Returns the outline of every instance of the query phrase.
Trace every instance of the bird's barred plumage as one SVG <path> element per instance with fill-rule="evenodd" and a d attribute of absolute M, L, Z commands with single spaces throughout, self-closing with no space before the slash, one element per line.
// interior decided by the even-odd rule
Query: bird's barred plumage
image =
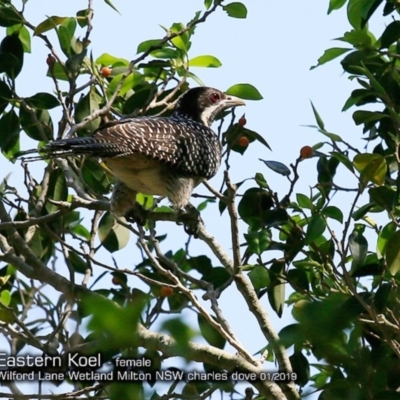
<path fill-rule="evenodd" d="M 39 151 L 41 158 L 67 157 L 84 155 L 102 159 L 118 180 L 113 193 L 112 208 L 116 214 L 123 215 L 129 207 L 133 207 L 137 192 L 152 195 L 168 196 L 174 207 L 178 209 L 187 205 L 193 190 L 202 180 L 209 179 L 215 175 L 221 162 L 221 145 L 216 135 L 210 127 L 218 113 L 228 108 L 245 104 L 242 100 L 225 94 L 213 88 L 200 87 L 189 90 L 182 95 L 170 117 L 144 117 L 130 118 L 110 122 L 101 127 L 90 137 L 65 139 L 51 142 Z"/>
<path fill-rule="evenodd" d="M 183 175 L 192 176 L 197 176 L 209 179 L 215 175 L 220 164 L 221 146 L 214 132 L 208 127 L 201 123 L 176 113 L 170 117 L 139 117 L 110 122 L 103 126 L 90 137 L 61 140 L 49 143 L 43 151 L 47 156 L 56 157 L 79 155 L 86 155 L 103 159 L 128 156 L 137 154 L 141 154 L 153 159 L 166 163 Z"/>

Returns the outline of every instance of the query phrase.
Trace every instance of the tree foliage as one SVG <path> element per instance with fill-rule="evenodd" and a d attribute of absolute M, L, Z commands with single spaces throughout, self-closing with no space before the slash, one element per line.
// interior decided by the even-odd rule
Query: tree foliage
<path fill-rule="evenodd" d="M 27 136 L 41 146 L 52 139 L 89 135 L 106 121 L 126 115 L 168 115 L 180 95 L 194 84 L 203 84 L 191 67 L 220 68 L 221 62 L 213 55 L 191 55 L 190 49 L 197 30 L 218 10 L 224 10 L 224 18 L 246 18 L 247 8 L 243 3 L 205 0 L 203 11 L 197 12 L 189 23 L 176 23 L 164 29 L 163 37 L 138 43 L 136 57 L 129 61 L 111 53 L 92 54 L 91 41 L 94 9 L 78 10 L 74 16 L 50 16 L 33 26 L 26 11 L 17 9 L 13 1 L 0 1 L 0 26 L 6 28 L 0 45 L 0 147 L 4 157 L 24 171 L 25 180 L 21 188 L 10 187 L 6 176 L 0 188 L 0 331 L 10 346 L 5 350 L 12 356 L 27 354 L 63 360 L 60 375 L 45 379 L 47 385 L 69 384 L 64 397 L 46 394 L 46 398 L 78 398 L 79 397 L 122 399 L 158 398 L 210 399 L 219 392 L 248 398 L 297 399 L 316 390 L 320 399 L 398 399 L 400 386 L 400 78 L 398 60 L 400 56 L 399 4 L 389 0 L 330 0 L 328 14 L 347 5 L 347 16 L 352 28 L 337 40 L 346 46 L 327 49 L 312 69 L 342 56 L 341 65 L 356 86 L 342 109 L 353 109 L 354 123 L 363 127 L 366 149 L 359 149 L 342 136 L 329 131 L 312 103 L 317 129 L 324 140 L 311 147 L 305 146 L 289 167 L 278 160 L 262 160 L 246 182 L 236 182 L 230 173 L 232 151 L 246 157 L 246 148 L 269 145 L 260 134 L 248 128 L 243 116 L 237 122 L 234 115 L 224 114 L 217 129 L 224 147 L 222 185 L 217 190 L 205 182 L 208 193 L 198 206 L 199 211 L 212 207 L 216 214 L 229 214 L 229 225 L 221 227 L 231 237 L 231 249 L 224 249 L 202 223 L 198 240 L 207 247 L 203 255 L 192 256 L 190 238 L 176 251 L 167 248 L 166 236 L 156 232 L 161 223 L 168 223 L 168 232 L 183 227 L 175 226 L 176 216 L 167 205 L 145 194 L 138 199 L 148 209 L 150 217 L 144 228 L 116 220 L 109 211 L 108 197 L 114 178 L 94 159 L 58 159 L 45 164 L 41 175 L 32 172 L 31 164 L 16 159 Z M 233 331 L 218 300 L 227 288 L 236 287 L 266 340 L 255 352 L 243 346 L 237 333 Z M 49 47 L 47 79 L 52 81 L 53 93 L 41 92 L 29 96 L 20 95 L 19 74 L 24 69 L 24 56 L 31 51 L 31 39 Z M 298 193 L 300 163 L 316 163 L 315 184 L 308 193 Z M 378 39 L 368 29 L 368 20 L 383 7 L 383 15 L 393 17 Z M 262 100 L 259 90 L 250 84 L 237 83 L 226 92 L 249 100 Z M 294 322 L 280 329 L 273 326 L 263 303 L 268 302 L 279 318 L 288 306 Z M 112 253 L 140 248 L 141 259 L 114 263 Z M 266 172 L 278 174 L 289 183 L 288 192 L 269 186 Z M 184 364 L 192 362 L 204 378 L 193 379 Z M 13 382 L 6 383 L 16 399 L 22 394 Z M 70 360 L 77 355 L 93 365 L 78 365 Z M 348 208 L 337 202 L 337 194 L 345 194 Z M 55 368 L 39 368 L 33 372 L 55 374 Z M 187 321 L 184 315 L 195 315 L 196 326 Z M 112 373 L 114 380 L 93 373 Z M 35 383 L 38 396 L 44 382 Z M 137 360 L 129 367 L 121 360 Z M 136 374 L 136 379 L 117 378 Z M 247 381 L 245 391 L 238 381 Z M 162 384 L 157 373 L 165 373 Z M 56 33 L 56 42 L 47 34 Z M 181 360 L 171 367 L 170 360 Z M 18 373 L 28 372 L 15 366 Z M 101 366 L 95 363 L 100 354 Z"/>

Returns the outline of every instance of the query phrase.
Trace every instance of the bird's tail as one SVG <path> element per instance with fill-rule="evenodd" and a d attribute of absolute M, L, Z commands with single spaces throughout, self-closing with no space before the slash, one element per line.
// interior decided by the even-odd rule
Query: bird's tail
<path fill-rule="evenodd" d="M 16 156 L 16 158 L 22 158 L 27 161 L 33 161 L 45 159 L 86 155 L 98 158 L 112 157 L 116 157 L 124 155 L 126 150 L 120 146 L 119 146 L 114 143 L 110 143 L 99 138 L 87 137 L 82 137 L 80 138 L 64 139 L 56 141 L 50 142 L 40 149 L 33 149 L 19 152 Z M 36 154 L 38 155 L 31 156 L 31 154 Z"/>

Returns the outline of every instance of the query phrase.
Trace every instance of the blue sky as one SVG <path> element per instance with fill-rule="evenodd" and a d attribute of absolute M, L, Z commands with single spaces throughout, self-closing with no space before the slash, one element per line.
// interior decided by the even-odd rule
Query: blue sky
<path fill-rule="evenodd" d="M 191 57 L 207 54 L 215 55 L 222 63 L 222 67 L 215 69 L 192 69 L 208 85 L 224 90 L 237 83 L 249 83 L 258 88 L 265 99 L 258 101 L 247 101 L 247 106 L 237 110 L 237 115 L 246 114 L 248 128 L 256 131 L 264 137 L 273 149 L 272 154 L 262 145 L 253 144 L 244 156 L 233 155 L 231 174 L 233 182 L 238 182 L 259 172 L 263 172 L 273 190 L 284 193 L 288 186 L 282 176 L 275 174 L 257 160 L 261 158 L 280 161 L 288 165 L 296 159 L 302 146 L 323 141 L 323 137 L 314 130 L 300 126 L 315 123 L 309 100 L 314 103 L 330 131 L 337 133 L 356 145 L 362 129 L 353 125 L 350 112 L 342 113 L 341 109 L 354 85 L 343 75 L 339 62 L 335 61 L 325 66 L 309 71 L 326 48 L 342 45 L 331 41 L 350 29 L 343 9 L 327 17 L 328 1 L 265 1 L 247 0 L 246 4 L 248 11 L 248 19 L 233 19 L 221 11 L 211 16 L 207 22 L 197 27 L 190 53 Z M 158 24 L 169 27 L 173 22 L 188 22 L 197 10 L 203 10 L 203 0 L 157 0 L 144 2 L 113 0 L 121 14 L 116 13 L 102 1 L 95 1 L 94 29 L 91 36 L 92 44 L 90 48 L 95 58 L 105 52 L 128 59 L 134 59 L 138 43 L 145 40 L 163 37 L 163 31 Z M 257 352 L 265 343 L 245 305 L 232 287 L 219 299 L 229 321 L 251 353 Z M 52 81 L 45 77 L 47 68 L 46 61 L 48 51 L 40 39 L 32 38 L 32 54 L 26 56 L 26 65 L 18 86 L 21 95 L 30 96 L 39 91 L 52 91 Z M 49 15 L 69 16 L 88 5 L 86 1 L 71 1 L 31 0 L 26 3 L 26 14 L 31 23 L 38 24 Z M 204 215 L 206 226 L 230 252 L 230 244 L 226 215 L 220 217 L 216 209 L 207 209 Z M 300 165 L 301 180 L 297 192 L 309 191 L 308 187 L 315 184 L 315 160 L 310 160 Z M 10 184 L 19 187 L 22 178 L 19 164 L 12 164 L 0 157 L 1 178 L 11 172 Z M 181 229 L 170 224 L 160 229 L 160 233 L 173 232 L 164 248 L 178 249 L 184 245 L 185 236 L 181 234 Z M 132 248 L 114 254 L 121 267 L 132 268 Z M 280 321 L 271 310 L 271 316 L 277 327 L 283 327 L 292 320 L 289 312 Z M 203 243 L 196 241 L 191 248 L 191 255 L 201 254 L 207 250 Z M 21 147 L 25 149 L 35 146 L 34 142 L 24 141 Z M 211 182 L 216 188 L 220 186 L 221 174 Z M 41 163 L 32 167 L 40 175 Z M 261 301 L 269 309 L 266 298 Z M 206 193 L 205 189 L 200 188 L 197 192 Z M 247 227 L 241 225 L 243 233 Z"/>

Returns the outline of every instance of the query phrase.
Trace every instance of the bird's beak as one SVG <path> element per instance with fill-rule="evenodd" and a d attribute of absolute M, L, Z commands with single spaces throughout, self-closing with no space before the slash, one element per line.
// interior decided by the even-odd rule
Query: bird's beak
<path fill-rule="evenodd" d="M 241 99 L 237 97 L 230 95 L 226 95 L 226 97 L 224 100 L 224 101 L 226 108 L 232 107 L 245 105 L 246 103 Z"/>

